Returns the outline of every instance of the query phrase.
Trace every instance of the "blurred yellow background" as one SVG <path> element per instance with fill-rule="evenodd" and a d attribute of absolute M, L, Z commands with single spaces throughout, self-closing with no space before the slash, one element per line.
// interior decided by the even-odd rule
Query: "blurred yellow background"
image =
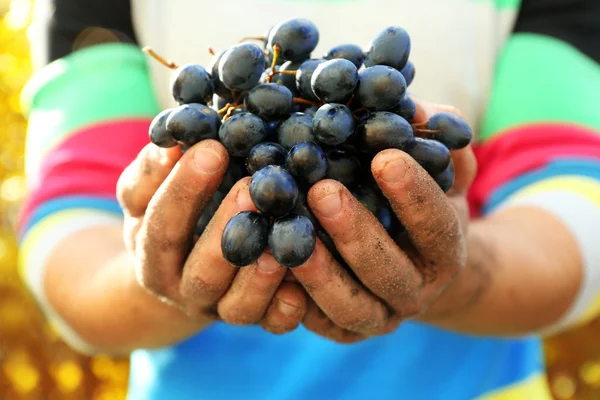
<path fill-rule="evenodd" d="M 25 190 L 23 175 L 23 157 L 26 122 L 20 111 L 19 94 L 31 73 L 26 32 L 31 14 L 31 0 L 0 0 L 0 400 L 38 400 L 99 399 L 114 400 L 125 399 L 129 367 L 127 361 L 101 356 L 90 358 L 75 354 L 52 332 L 38 311 L 34 302 L 22 286 L 17 273 L 17 244 L 14 236 L 16 218 Z M 551 387 L 556 399 L 600 399 L 600 319 L 582 329 L 547 340 L 546 351 Z"/>

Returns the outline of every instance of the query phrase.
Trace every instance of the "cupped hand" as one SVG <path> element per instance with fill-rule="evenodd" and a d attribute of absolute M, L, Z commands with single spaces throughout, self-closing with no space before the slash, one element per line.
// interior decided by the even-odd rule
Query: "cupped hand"
<path fill-rule="evenodd" d="M 198 322 L 199 329 L 217 320 L 239 325 L 259 324 L 272 333 L 282 333 L 295 329 L 304 317 L 307 299 L 304 291 L 295 282 L 282 282 L 287 270 L 278 265 L 271 255 L 263 254 L 254 264 L 241 269 L 230 265 L 223 257 L 221 249 L 221 236 L 226 224 L 232 216 L 241 211 L 255 210 L 248 191 L 249 178 L 239 181 L 227 195 L 197 243 L 193 239 L 194 227 L 205 206 L 223 179 L 228 163 L 228 153 L 221 144 L 212 140 L 206 140 L 194 146 L 183 154 L 178 148 L 160 149 L 151 143 L 145 147 L 134 162 L 123 172 L 118 184 L 118 197 L 125 214 L 125 242 L 136 269 L 139 284 L 163 301 L 177 307 L 185 317 Z"/>
<path fill-rule="evenodd" d="M 455 183 L 447 193 L 443 192 L 423 168 L 407 154 L 399 150 L 385 150 L 374 158 L 371 167 L 374 178 L 391 205 L 394 212 L 407 230 L 402 238 L 391 238 L 376 217 L 370 212 L 340 183 L 330 180 L 320 182 L 311 188 L 308 197 L 309 205 L 322 226 L 329 234 L 348 267 L 341 266 L 329 253 L 322 243 L 318 242 L 315 252 L 308 262 L 292 271 L 311 297 L 303 323 L 307 329 L 335 341 L 348 343 L 391 332 L 404 320 L 424 315 L 430 306 L 466 265 L 465 235 L 469 221 L 466 193 L 476 173 L 476 163 L 470 146 L 452 153 L 455 170 Z M 415 122 L 423 122 L 439 111 L 459 113 L 453 108 L 418 102 L 418 111 Z"/>

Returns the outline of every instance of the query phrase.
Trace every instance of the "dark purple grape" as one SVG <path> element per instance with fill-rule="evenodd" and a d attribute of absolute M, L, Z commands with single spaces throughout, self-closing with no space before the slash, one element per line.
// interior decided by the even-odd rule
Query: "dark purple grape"
<path fill-rule="evenodd" d="M 238 267 L 248 266 L 256 261 L 262 254 L 265 250 L 268 244 L 269 232 L 270 226 L 268 218 L 255 212 L 243 211 L 233 216 L 226 225 L 223 232 L 221 247 L 224 258 L 231 264 Z"/>
<path fill-rule="evenodd" d="M 342 104 L 325 104 L 319 108 L 313 119 L 313 133 L 319 141 L 326 145 L 334 146 L 345 142 L 351 136 L 354 131 L 355 125 L 355 121 L 350 109 Z"/>
<path fill-rule="evenodd" d="M 232 99 L 232 95 L 231 90 L 226 87 L 219 77 L 219 65 L 220 61 L 227 50 L 224 50 L 214 55 L 208 68 L 213 81 L 214 87 L 214 93 L 230 102 Z"/>
<path fill-rule="evenodd" d="M 304 142 L 296 145 L 291 149 L 287 155 L 285 166 L 288 171 L 295 177 L 298 182 L 304 185 L 311 186 L 326 176 L 327 172 L 327 159 L 321 147 L 313 142 Z"/>
<path fill-rule="evenodd" d="M 278 131 L 278 143 L 288 150 L 300 143 L 305 142 L 317 142 L 317 139 L 313 132 L 313 118 L 310 116 L 303 113 L 294 113 L 287 119 L 280 124 Z"/>
<path fill-rule="evenodd" d="M 214 90 L 213 80 L 207 71 L 201 65 L 186 64 L 179 67 L 173 74 L 170 84 L 173 97 L 176 102 L 181 105 L 193 103 L 206 104 L 211 101 Z"/>
<path fill-rule="evenodd" d="M 435 181 L 440 187 L 444 192 L 448 192 L 454 183 L 455 176 L 455 172 L 454 165 L 451 159 L 448 167 L 442 172 L 433 176 L 432 176 Z"/>
<path fill-rule="evenodd" d="M 358 180 L 359 173 L 361 164 L 359 160 L 355 157 L 342 150 L 333 149 L 326 152 L 328 168 L 326 177 L 338 181 L 347 187 L 353 187 Z"/>
<path fill-rule="evenodd" d="M 311 86 L 315 95 L 324 102 L 329 103 L 345 103 L 349 101 L 353 94 L 358 84 L 358 72 L 356 67 L 352 62 L 345 59 L 335 59 L 324 62 L 318 65 L 313 74 L 311 80 Z"/>
<path fill-rule="evenodd" d="M 272 121 L 267 123 L 267 136 L 266 141 L 271 142 L 276 142 L 278 141 L 277 136 L 277 134 L 281 121 Z"/>
<path fill-rule="evenodd" d="M 269 233 L 268 239 L 268 243 L 271 253 L 277 262 L 285 267 L 292 268 L 297 267 L 303 264 L 310 258 L 314 251 L 316 243 L 316 233 L 313 225 L 307 217 L 295 214 L 291 214 L 275 221 Z"/>
<path fill-rule="evenodd" d="M 170 148 L 176 146 L 177 142 L 170 136 L 166 129 L 166 122 L 173 109 L 166 109 L 159 113 L 153 120 L 150 125 L 149 130 L 149 136 L 152 143 L 159 147 L 166 148 Z"/>
<path fill-rule="evenodd" d="M 293 61 L 300 61 L 308 59 L 311 53 L 317 46 L 319 39 L 319 33 L 317 28 L 311 21 L 301 18 L 293 18 L 282 22 L 273 27 L 269 33 L 268 48 L 273 49 L 274 44 L 278 44 L 281 48 L 281 57 L 286 60 Z"/>
<path fill-rule="evenodd" d="M 244 101 L 244 105 L 247 111 L 256 115 L 268 122 L 280 120 L 283 120 L 289 117 L 292 111 L 293 101 L 293 96 L 289 89 L 282 85 L 270 83 L 259 85 L 250 90 Z"/>
<path fill-rule="evenodd" d="M 258 82 L 265 69 L 265 61 L 263 52 L 257 45 L 250 43 L 241 43 L 230 48 L 221 58 L 218 69 L 219 73 L 219 78 L 227 88 L 238 90 L 248 90 L 254 87 Z"/>
<path fill-rule="evenodd" d="M 284 147 L 276 143 L 267 142 L 258 144 L 251 149 L 246 162 L 247 171 L 251 175 L 263 168 L 269 165 L 284 165 L 286 160 L 287 152 Z"/>
<path fill-rule="evenodd" d="M 317 59 L 315 60 L 307 60 L 303 62 L 297 70 L 295 78 L 297 88 L 301 96 L 306 99 L 311 101 L 316 102 L 320 101 L 313 91 L 311 84 L 312 77 L 314 72 L 318 66 L 327 60 L 321 59 Z"/>
<path fill-rule="evenodd" d="M 219 130 L 219 138 L 221 142 L 231 155 L 238 157 L 246 157 L 254 146 L 264 141 L 267 135 L 267 127 L 263 120 L 251 113 L 246 112 L 242 112 L 233 116 L 224 121 Z"/>
<path fill-rule="evenodd" d="M 427 126 L 427 130 L 438 131 L 438 133 L 427 133 L 428 138 L 437 140 L 442 143 L 451 150 L 456 150 L 461 149 L 469 145 L 472 139 L 473 135 L 471 128 L 462 118 L 454 114 L 444 112 L 432 116 L 429 120 Z"/>
<path fill-rule="evenodd" d="M 250 195 L 257 209 L 267 216 L 279 217 L 288 214 L 293 207 L 298 196 L 298 187 L 292 175 L 281 166 L 270 165 L 254 173 L 250 183 Z"/>
<path fill-rule="evenodd" d="M 409 96 L 405 94 L 401 102 L 397 106 L 390 110 L 390 111 L 402 117 L 409 122 L 410 122 L 415 118 L 416 114 L 416 105 Z"/>
<path fill-rule="evenodd" d="M 299 97 L 299 92 L 296 83 L 295 75 L 284 74 L 278 73 L 273 76 L 271 83 L 275 83 L 280 84 L 288 88 L 291 92 L 294 97 Z M 300 62 L 295 62 L 287 61 L 275 70 L 282 72 L 287 71 L 296 71 L 302 63 Z"/>
<path fill-rule="evenodd" d="M 360 123 L 356 130 L 356 138 L 359 149 L 366 152 L 377 153 L 386 149 L 397 149 L 404 150 L 414 137 L 412 126 L 403 118 L 393 113 L 384 111 L 370 114 L 366 120 Z"/>
<path fill-rule="evenodd" d="M 364 53 L 360 47 L 354 44 L 343 44 L 335 47 L 328 52 L 328 53 L 323 57 L 328 60 L 335 59 L 345 59 L 351 62 L 355 65 L 357 69 L 361 67 L 364 61 L 365 57 Z"/>
<path fill-rule="evenodd" d="M 353 196 L 366 208 L 373 214 L 376 215 L 378 211 L 382 204 L 382 201 L 374 190 L 368 186 L 364 185 L 360 185 L 352 191 Z"/>
<path fill-rule="evenodd" d="M 197 143 L 205 139 L 213 139 L 217 137 L 218 132 L 220 125 L 220 118 L 216 111 L 211 108 L 204 105 L 192 103 L 180 106 L 174 109 L 167 118 L 166 125 L 167 131 L 171 137 L 177 141 L 190 145 Z"/>
<path fill-rule="evenodd" d="M 387 111 L 392 109 L 399 104 L 406 92 L 406 82 L 402 74 L 393 68 L 388 66 L 377 65 L 363 70 L 358 74 L 359 85 L 356 96 L 361 106 L 374 111 Z"/>
<path fill-rule="evenodd" d="M 447 168 L 451 159 L 450 151 L 441 143 L 435 140 L 423 139 L 416 136 L 411 143 L 407 145 L 405 151 L 414 159 L 431 175 L 439 174 Z"/>
<path fill-rule="evenodd" d="M 404 68 L 408 61 L 411 48 L 411 41 L 408 32 L 401 27 L 391 26 L 381 31 L 369 44 L 364 63 L 366 67 L 371 67 L 377 65 L 384 65 L 392 67 L 400 71 Z"/>
<path fill-rule="evenodd" d="M 217 191 L 213 195 L 209 200 L 204 208 L 200 217 L 197 222 L 194 232 L 195 235 L 201 236 L 210 222 L 213 216 L 217 211 L 221 204 L 225 196 L 225 194 L 221 192 Z"/>
<path fill-rule="evenodd" d="M 416 70 L 414 64 L 409 60 L 405 66 L 401 71 L 401 72 L 405 79 L 407 84 L 407 87 L 410 86 L 413 81 L 416 74 Z"/>
<path fill-rule="evenodd" d="M 227 194 L 235 184 L 244 177 L 248 175 L 244 164 L 243 159 L 239 159 L 234 157 L 230 157 L 230 158 L 227 170 L 219 187 L 218 191 Z"/>

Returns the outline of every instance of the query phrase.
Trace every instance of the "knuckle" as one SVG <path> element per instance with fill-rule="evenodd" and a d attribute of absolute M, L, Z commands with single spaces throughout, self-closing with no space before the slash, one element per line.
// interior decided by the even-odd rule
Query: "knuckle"
<path fill-rule="evenodd" d="M 218 303 L 218 314 L 222 321 L 228 324 L 233 325 L 245 326 L 250 325 L 256 324 L 260 322 L 261 316 L 256 313 L 251 311 L 246 307 L 239 305 L 235 306 L 222 302 Z"/>
<path fill-rule="evenodd" d="M 181 288 L 183 297 L 190 300 L 203 298 L 209 301 L 214 301 L 222 295 L 224 291 L 223 286 L 216 282 L 212 282 L 205 277 L 200 275 L 195 275 L 189 276 L 188 274 L 183 280 Z"/>

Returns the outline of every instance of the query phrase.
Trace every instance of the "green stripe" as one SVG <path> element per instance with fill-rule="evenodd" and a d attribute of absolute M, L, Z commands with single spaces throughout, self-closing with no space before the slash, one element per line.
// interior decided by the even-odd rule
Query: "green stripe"
<path fill-rule="evenodd" d="M 33 77 L 24 90 L 22 97 L 23 107 L 29 115 L 29 125 L 27 141 L 27 162 L 31 161 L 37 163 L 44 153 L 48 151 L 77 130 L 100 122 L 120 119 L 153 117 L 160 110 L 150 81 L 146 57 L 136 46 L 125 44 L 111 43 L 80 50 L 50 64 L 41 70 Z"/>
<path fill-rule="evenodd" d="M 517 10 L 519 9 L 521 4 L 521 0 L 473 0 L 471 1 L 482 3 L 482 2 L 486 2 L 493 3 L 497 9 L 510 9 Z"/>
<path fill-rule="evenodd" d="M 565 42 L 545 36 L 533 34 L 516 34 L 509 40 L 498 62 L 493 90 L 480 134 L 480 139 L 485 140 L 515 126 L 541 122 L 559 122 L 583 125 L 600 130 L 600 65 Z"/>

